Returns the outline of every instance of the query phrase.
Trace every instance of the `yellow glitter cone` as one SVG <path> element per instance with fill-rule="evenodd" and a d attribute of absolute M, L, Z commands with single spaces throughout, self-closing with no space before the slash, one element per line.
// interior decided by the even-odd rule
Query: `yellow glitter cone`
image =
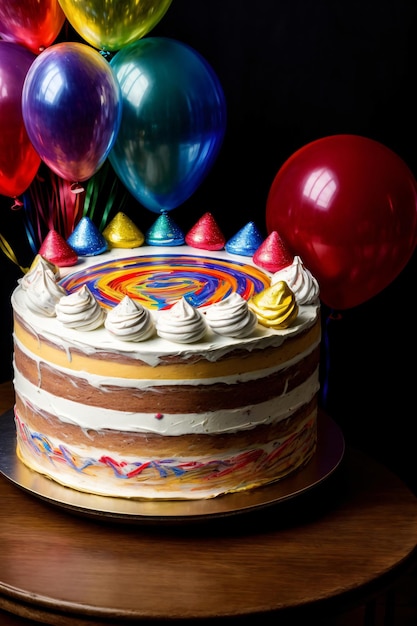
<path fill-rule="evenodd" d="M 118 248 L 132 248 L 139 247 L 144 243 L 145 239 L 144 235 L 140 230 L 123 212 L 119 212 L 105 228 L 102 233 L 108 243 L 109 247 Z"/>

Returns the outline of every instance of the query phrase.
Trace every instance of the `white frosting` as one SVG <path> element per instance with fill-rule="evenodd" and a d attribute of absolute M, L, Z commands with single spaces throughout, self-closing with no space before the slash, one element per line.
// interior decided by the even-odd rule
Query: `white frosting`
<path fill-rule="evenodd" d="M 105 313 L 86 285 L 74 292 L 74 293 L 61 297 L 55 308 L 58 321 L 71 328 L 77 328 L 78 330 L 87 331 L 93 330 L 101 326 L 105 319 Z"/>
<path fill-rule="evenodd" d="M 271 286 L 280 281 L 285 281 L 293 292 L 296 298 L 297 304 L 302 305 L 310 304 L 318 300 L 319 294 L 319 285 L 316 279 L 304 265 L 299 256 L 295 256 L 292 264 L 276 272 L 271 278 Z"/>
<path fill-rule="evenodd" d="M 295 389 L 279 397 L 258 404 L 232 409 L 221 409 L 214 412 L 171 414 L 165 411 L 162 416 L 157 416 L 153 413 L 136 413 L 90 406 L 64 399 L 49 393 L 32 384 L 18 372 L 15 373 L 14 385 L 17 392 L 22 398 L 38 407 L 40 411 L 45 411 L 54 415 L 59 415 L 60 420 L 77 425 L 85 429 L 104 429 L 161 434 L 167 436 L 190 434 L 211 434 L 230 433 L 242 430 L 248 430 L 260 425 L 273 423 L 287 418 L 316 394 L 319 386 L 317 369 L 309 379 Z"/>
<path fill-rule="evenodd" d="M 205 335 L 207 328 L 205 321 L 201 312 L 193 307 L 183 297 L 169 309 L 162 311 L 157 319 L 156 326 L 157 334 L 164 339 L 174 342 L 181 343 L 193 343 L 198 341 Z"/>
<path fill-rule="evenodd" d="M 145 309 L 141 304 L 134 301 L 129 296 L 125 296 L 115 307 L 108 312 L 105 321 L 105 328 L 114 335 L 125 341 L 143 341 L 149 338 L 154 332 L 154 323 L 149 310 Z"/>
<path fill-rule="evenodd" d="M 55 316 L 55 307 L 60 298 L 66 296 L 66 292 L 62 287 L 57 284 L 53 271 L 44 264 L 38 262 L 34 268 L 26 274 L 25 280 L 21 286 L 26 294 L 27 307 L 33 312 L 41 316 L 51 317 Z"/>
<path fill-rule="evenodd" d="M 242 298 L 238 293 L 234 292 L 227 297 L 227 298 L 220 302 L 214 304 L 206 311 L 205 316 L 208 323 L 215 333 L 226 336 L 238 338 L 246 337 L 252 333 L 257 324 L 257 318 L 254 312 L 249 309 L 247 301 Z"/>
<path fill-rule="evenodd" d="M 37 255 L 34 260 L 29 270 L 18 282 L 24 290 L 28 288 L 32 283 L 38 272 L 44 270 L 49 270 L 54 274 L 55 280 L 59 280 L 60 275 L 59 270 L 56 266 L 46 259 L 40 255 Z"/>

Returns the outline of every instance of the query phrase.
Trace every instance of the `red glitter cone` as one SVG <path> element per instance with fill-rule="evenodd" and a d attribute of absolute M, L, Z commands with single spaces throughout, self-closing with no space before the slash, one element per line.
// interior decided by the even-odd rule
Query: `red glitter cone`
<path fill-rule="evenodd" d="M 200 219 L 189 231 L 185 238 L 185 243 L 191 247 L 208 250 L 223 250 L 226 240 L 224 236 L 211 213 L 207 212 Z"/>
<path fill-rule="evenodd" d="M 273 231 L 265 240 L 256 251 L 253 257 L 253 262 L 258 266 L 272 273 L 274 273 L 292 264 L 294 257 L 288 250 L 285 244 L 277 232 Z"/>
<path fill-rule="evenodd" d="M 76 264 L 78 260 L 78 256 L 75 252 L 60 234 L 52 228 L 45 238 L 38 252 L 43 257 L 58 267 L 68 267 Z"/>

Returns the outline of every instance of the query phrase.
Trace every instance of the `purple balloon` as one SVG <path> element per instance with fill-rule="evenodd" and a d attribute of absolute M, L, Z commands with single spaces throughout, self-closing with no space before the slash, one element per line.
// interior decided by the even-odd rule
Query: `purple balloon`
<path fill-rule="evenodd" d="M 85 181 L 95 174 L 105 161 L 114 143 L 119 129 L 121 117 L 121 97 L 120 88 L 110 65 L 99 52 L 85 44 L 71 42 L 52 45 L 39 55 L 31 66 L 24 83 L 22 94 L 22 110 L 24 123 L 29 137 L 40 158 L 60 177 L 71 182 Z"/>

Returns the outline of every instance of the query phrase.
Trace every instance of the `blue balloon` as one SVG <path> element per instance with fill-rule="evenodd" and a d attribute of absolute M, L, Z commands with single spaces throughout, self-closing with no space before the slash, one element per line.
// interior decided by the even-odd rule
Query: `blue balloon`
<path fill-rule="evenodd" d="M 110 63 L 121 88 L 122 98 L 122 120 L 116 140 L 109 156 L 110 162 L 117 175 L 128 190 L 144 207 L 156 213 L 172 210 L 180 205 L 192 195 L 207 174 L 217 157 L 224 137 L 226 125 L 226 106 L 224 94 L 218 78 L 206 60 L 188 45 L 172 39 L 154 37 L 139 40 L 123 48 L 115 54 Z"/>

